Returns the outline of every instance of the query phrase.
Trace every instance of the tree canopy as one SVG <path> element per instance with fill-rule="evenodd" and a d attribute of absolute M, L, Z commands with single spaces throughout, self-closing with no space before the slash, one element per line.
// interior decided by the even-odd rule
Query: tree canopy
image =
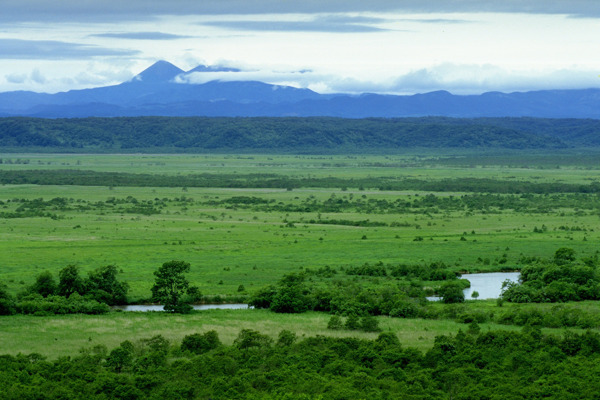
<path fill-rule="evenodd" d="M 186 262 L 173 260 L 162 264 L 158 270 L 154 272 L 155 278 L 155 282 L 152 288 L 152 300 L 163 303 L 165 311 L 181 313 L 186 313 L 191 310 L 191 306 L 184 301 L 184 296 L 188 291 L 190 286 L 188 281 L 184 274 L 190 272 L 190 264 Z"/>

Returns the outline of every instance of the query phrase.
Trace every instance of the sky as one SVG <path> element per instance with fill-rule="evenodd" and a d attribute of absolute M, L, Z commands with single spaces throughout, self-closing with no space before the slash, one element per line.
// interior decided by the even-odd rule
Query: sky
<path fill-rule="evenodd" d="M 231 67 L 240 71 L 194 73 L 179 77 L 177 82 L 183 84 L 201 83 L 212 80 L 255 80 L 310 89 L 322 93 L 375 93 L 410 94 L 444 90 L 457 94 L 474 94 L 491 91 L 510 92 L 549 89 L 600 88 L 600 3 L 596 0 L 343 0 L 70 0 L 0 0 L 0 91 L 28 90 L 49 93 L 117 84 L 128 80 L 158 60 L 166 60 L 186 71 L 200 65 Z"/>

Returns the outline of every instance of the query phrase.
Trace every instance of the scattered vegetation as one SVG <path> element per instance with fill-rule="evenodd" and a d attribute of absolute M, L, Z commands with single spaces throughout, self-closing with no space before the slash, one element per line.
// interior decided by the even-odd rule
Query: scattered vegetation
<path fill-rule="evenodd" d="M 40 354 L 0 356 L 0 381 L 8 398 L 64 397 L 151 398 L 365 398 L 441 398 L 540 398 L 551 392 L 560 397 L 594 397 L 586 384 L 597 371 L 600 287 L 597 252 L 600 181 L 596 158 L 583 155 L 577 163 L 574 158 L 490 156 L 259 156 L 77 156 L 2 156 L 0 175 L 4 195 L 0 200 L 0 312 L 11 325 L 34 326 L 48 320 L 87 332 L 77 343 L 93 345 L 76 356 L 57 350 L 49 361 Z M 465 299 L 463 272 L 522 271 L 519 283 L 507 283 L 499 301 L 478 300 L 476 292 Z M 139 321 L 139 317 L 109 311 L 111 305 L 130 302 L 160 301 L 170 313 L 145 317 L 146 324 L 127 332 L 110 333 L 97 340 L 95 332 L 117 320 Z M 256 310 L 239 311 L 225 328 L 203 313 L 190 311 L 189 302 L 250 302 Z M 39 332 L 54 332 L 43 341 L 58 346 L 64 338 L 48 325 L 42 329 L 16 329 L 29 339 Z M 397 340 L 400 326 L 420 326 L 409 342 L 416 350 Z M 527 122 L 499 120 L 506 127 Z M 103 120 L 74 122 L 102 126 Z M 258 121 L 241 120 L 238 129 Z M 559 336 L 550 330 L 572 328 Z M 249 313 L 256 321 L 241 325 Z M 569 371 L 569 382 L 557 382 Z M 441 301 L 427 301 L 427 296 L 439 296 Z M 71 313 L 103 314 L 72 317 Z M 61 130 L 69 121 L 56 121 Z M 120 120 L 125 125 L 145 122 Z M 560 135 L 546 128 L 544 135 Z"/>

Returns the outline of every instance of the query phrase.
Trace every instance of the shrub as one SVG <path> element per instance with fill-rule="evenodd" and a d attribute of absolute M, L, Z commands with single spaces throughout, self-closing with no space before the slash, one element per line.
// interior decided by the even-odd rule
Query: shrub
<path fill-rule="evenodd" d="M 337 315 L 333 315 L 330 319 L 327 326 L 327 329 L 336 330 L 341 330 L 343 327 L 342 319 L 338 316 Z"/>
<path fill-rule="evenodd" d="M 451 281 L 447 281 L 438 289 L 438 293 L 444 303 L 448 304 L 455 303 L 461 303 L 465 301 L 465 298 L 462 285 L 457 282 Z"/>
<path fill-rule="evenodd" d="M 288 330 L 281 330 L 279 334 L 277 344 L 279 346 L 291 346 L 295 342 L 297 338 L 295 333 Z"/>
<path fill-rule="evenodd" d="M 379 324 L 378 320 L 374 317 L 370 315 L 366 315 L 362 317 L 361 317 L 359 321 L 360 328 L 362 331 L 369 332 L 378 332 L 382 329 L 379 328 Z"/>
<path fill-rule="evenodd" d="M 0 315 L 11 315 L 15 313 L 16 309 L 14 299 L 10 295 L 7 290 L 4 284 L 0 283 Z"/>
<path fill-rule="evenodd" d="M 35 282 L 29 290 L 33 293 L 37 293 L 45 297 L 56 294 L 58 288 L 53 276 L 49 271 L 45 271 L 38 275 Z"/>
<path fill-rule="evenodd" d="M 220 346 L 221 344 L 220 340 L 216 331 L 212 330 L 202 334 L 197 333 L 190 335 L 185 336 L 182 341 L 181 345 L 181 349 L 189 351 L 196 354 L 202 354 L 214 349 Z"/>
<path fill-rule="evenodd" d="M 353 330 L 357 330 L 361 328 L 360 322 L 358 316 L 355 314 L 350 314 L 346 320 L 344 326 L 346 329 Z"/>
<path fill-rule="evenodd" d="M 268 347 L 272 344 L 272 339 L 266 335 L 262 334 L 257 331 L 249 329 L 242 329 L 237 337 L 234 341 L 234 345 L 239 349 L 259 348 Z"/>

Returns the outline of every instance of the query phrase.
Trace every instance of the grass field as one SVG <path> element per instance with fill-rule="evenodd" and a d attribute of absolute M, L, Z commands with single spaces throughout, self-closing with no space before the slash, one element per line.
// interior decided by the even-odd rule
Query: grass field
<path fill-rule="evenodd" d="M 570 152 L 549 154 L 532 152 L 514 153 L 469 152 L 458 155 L 443 150 L 427 149 L 420 154 L 392 155 L 347 155 L 216 155 L 212 154 L 196 155 L 172 155 L 130 154 L 104 155 L 78 154 L 0 154 L 0 170 L 28 170 L 33 169 L 52 170 L 71 169 L 100 171 L 179 175 L 202 173 L 231 174 L 270 173 L 288 176 L 319 177 L 334 176 L 344 178 L 395 176 L 414 178 L 423 178 L 432 180 L 458 177 L 487 178 L 549 182 L 587 183 L 600 180 L 600 166 L 597 162 L 597 153 L 591 150 L 587 152 Z"/>
<path fill-rule="evenodd" d="M 373 202 L 416 201 L 431 193 L 410 191 L 397 192 L 352 188 L 253 189 L 3 185 L 0 189 L 1 211 L 13 212 L 23 204 L 21 200 L 64 198 L 71 201 L 64 210 L 46 207 L 56 218 L 42 217 L 0 218 L 0 277 L 14 294 L 33 281 L 36 275 L 45 270 L 55 273 L 71 263 L 85 271 L 111 264 L 122 268 L 121 278 L 131 284 L 130 299 L 148 298 L 154 272 L 163 262 L 175 259 L 191 262 L 192 268 L 189 278 L 205 294 L 234 295 L 241 284 L 249 291 L 277 281 L 282 275 L 305 268 L 335 267 L 379 262 L 396 264 L 443 261 L 459 270 L 471 272 L 518 268 L 521 256 L 550 257 L 558 247 L 574 247 L 579 256 L 592 255 L 597 249 L 600 201 L 590 194 L 585 208 L 551 205 L 548 211 L 497 209 L 474 211 L 426 207 L 401 211 L 378 209 L 369 210 L 348 208 L 336 211 L 288 212 L 226 203 L 227 199 L 243 196 L 261 199 L 274 205 L 298 206 L 309 201 L 323 203 L 329 200 Z M 526 167 L 487 166 L 483 168 L 451 167 L 440 165 L 437 159 L 425 157 L 260 156 L 46 155 L 3 155 L 1 168 L 78 168 L 96 170 L 175 174 L 223 171 L 245 173 L 254 170 L 285 175 L 302 174 L 343 177 L 402 175 L 431 179 L 472 177 L 525 180 L 583 182 L 600 179 L 600 170 L 569 166 L 557 169 L 539 168 L 522 161 Z M 127 210 L 135 204 L 164 199 L 160 213 L 145 215 Z M 353 226 L 319 223 L 324 220 L 374 221 L 388 226 Z M 111 198 L 124 202 L 122 207 L 97 206 Z M 441 198 L 465 193 L 432 193 Z M 419 164 L 415 167 L 401 167 L 401 162 Z M 532 203 L 545 201 L 542 194 Z M 534 230 L 543 226 L 545 230 L 537 234 Z"/>
<path fill-rule="evenodd" d="M 336 269 L 381 261 L 389 264 L 444 262 L 457 271 L 471 272 L 519 270 L 524 257 L 550 258 L 559 247 L 573 247 L 578 257 L 593 256 L 599 249 L 600 196 L 595 193 L 502 194 L 493 196 L 475 191 L 465 192 L 386 191 L 368 187 L 235 188 L 94 186 L 9 184 L 0 186 L 0 279 L 14 295 L 33 283 L 37 275 L 46 269 L 55 275 L 67 265 L 77 265 L 85 273 L 101 266 L 116 265 L 122 270 L 118 278 L 130 284 L 129 299 L 134 302 L 149 298 L 155 269 L 168 260 L 183 260 L 191 263 L 189 281 L 207 295 L 234 296 L 250 294 L 292 272 L 329 266 Z M 585 185 L 600 181 L 600 165 L 593 162 L 595 155 L 560 154 L 556 155 L 436 155 L 429 152 L 424 155 L 366 156 L 184 155 L 58 155 L 2 154 L 0 171 L 40 169 L 54 171 L 69 169 L 168 175 L 269 173 L 284 177 L 332 177 L 346 179 L 394 177 L 432 180 L 477 178 L 509 182 L 562 183 Z M 232 311 L 218 310 L 180 316 L 155 313 L 112 313 L 101 316 L 82 315 L 38 317 L 20 315 L 0 318 L 0 353 L 38 352 L 51 357 L 75 354 L 79 349 L 100 344 L 112 348 L 124 340 L 162 335 L 176 342 L 189 333 L 216 330 L 224 343 L 231 343 L 241 328 L 255 329 L 274 337 L 284 328 L 303 336 L 326 335 L 348 335 L 372 338 L 374 333 L 326 330 L 329 315 L 317 313 L 282 315 L 260 310 Z M 396 332 L 403 344 L 424 350 L 430 348 L 436 335 L 453 333 L 466 326 L 450 320 L 401 319 L 378 317 L 381 329 Z M 484 207 L 469 207 L 468 198 L 475 196 L 477 201 L 492 201 Z M 474 302 L 487 311 L 496 307 L 494 302 Z M 519 329 L 487 323 L 482 328 Z M 585 309 L 596 309 L 596 303 L 588 303 Z M 504 198 L 518 205 L 503 205 Z M 376 286 L 377 280 L 364 280 Z"/>

